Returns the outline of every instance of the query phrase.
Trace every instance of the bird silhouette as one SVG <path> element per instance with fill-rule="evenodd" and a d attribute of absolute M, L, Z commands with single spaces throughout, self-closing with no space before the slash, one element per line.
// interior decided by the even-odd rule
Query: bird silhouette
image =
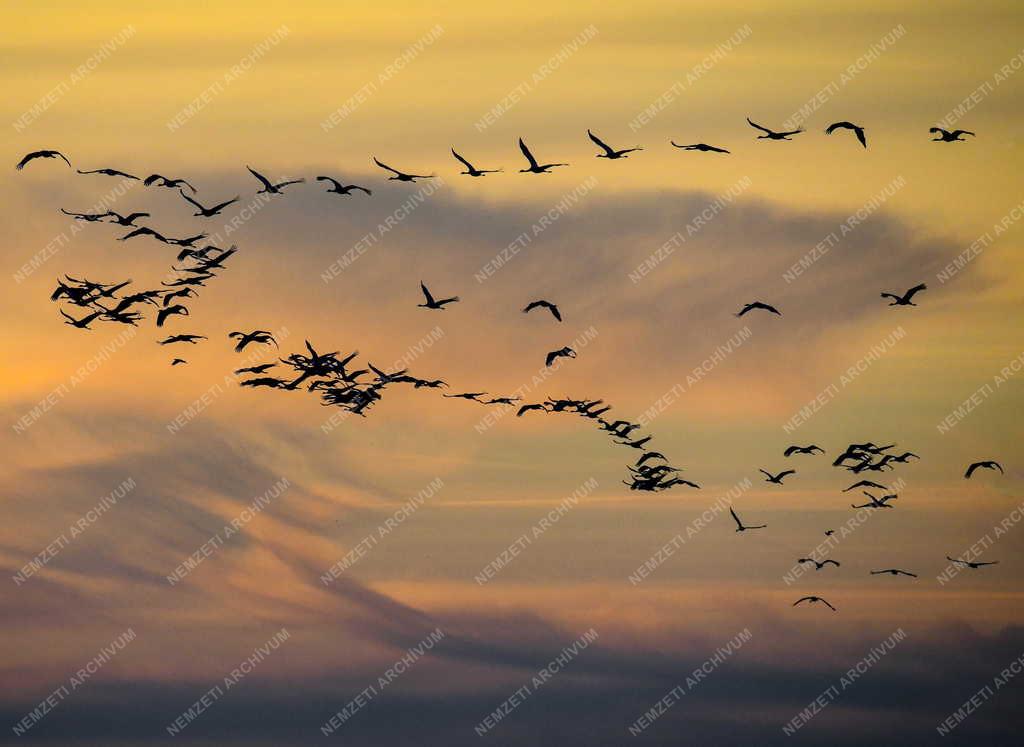
<path fill-rule="evenodd" d="M 880 297 L 893 299 L 889 306 L 917 306 L 911 300 L 916 293 L 927 289 L 927 285 L 922 283 L 909 289 L 901 296 L 887 292 L 880 293 Z"/>
<path fill-rule="evenodd" d="M 544 411 L 547 409 L 543 403 L 534 403 L 532 404 L 527 404 L 523 405 L 518 409 L 517 413 L 517 417 L 522 417 L 526 412 L 535 411 Z"/>
<path fill-rule="evenodd" d="M 164 243 L 169 243 L 171 241 L 155 230 L 145 226 L 142 226 L 135 229 L 124 236 L 120 237 L 118 241 L 125 241 L 140 236 L 150 236 Z"/>
<path fill-rule="evenodd" d="M 548 309 L 557 321 L 562 322 L 562 317 L 558 308 L 555 304 L 545 300 L 537 300 L 531 302 L 523 309 L 523 313 L 527 313 L 534 309 L 539 307 Z"/>
<path fill-rule="evenodd" d="M 134 221 L 143 217 L 150 217 L 150 213 L 146 212 L 134 212 L 127 215 L 122 215 L 114 211 L 109 211 L 105 214 L 113 219 L 109 222 L 128 227 L 134 227 Z"/>
<path fill-rule="evenodd" d="M 825 453 L 823 449 L 816 445 L 803 446 L 793 445 L 784 450 L 784 456 L 789 457 L 795 454 L 803 454 L 812 455 L 816 453 Z"/>
<path fill-rule="evenodd" d="M 816 571 L 820 571 L 825 565 L 831 564 L 837 567 L 841 565 L 839 562 L 832 559 L 827 559 L 820 562 L 812 558 L 801 558 L 796 562 L 801 563 L 814 563 Z"/>
<path fill-rule="evenodd" d="M 330 182 L 332 186 L 325 190 L 330 193 L 335 193 L 348 196 L 354 191 L 361 191 L 371 196 L 373 192 L 369 189 L 355 184 L 345 185 L 333 178 L 328 176 L 317 176 L 315 180 Z"/>
<path fill-rule="evenodd" d="M 256 194 L 280 194 L 283 187 L 294 184 L 302 183 L 306 180 L 304 178 L 282 181 L 275 184 L 271 182 L 264 176 L 247 165 L 246 167 L 255 178 L 263 184 L 263 188 L 258 190 Z"/>
<path fill-rule="evenodd" d="M 197 344 L 199 340 L 209 339 L 205 336 L 192 334 L 180 334 L 178 335 L 173 335 L 158 341 L 158 344 L 163 345 L 171 344 L 180 342 L 184 342 L 193 344 Z"/>
<path fill-rule="evenodd" d="M 825 131 L 826 135 L 830 135 L 838 129 L 847 129 L 853 131 L 857 138 L 864 148 L 867 148 L 867 144 L 865 135 L 864 128 L 847 121 L 842 121 L 831 124 Z"/>
<path fill-rule="evenodd" d="M 918 575 L 901 569 L 892 568 L 890 569 L 874 570 L 870 571 L 870 575 L 889 574 L 895 576 L 902 575 L 916 578 Z"/>
<path fill-rule="evenodd" d="M 570 165 L 566 163 L 559 163 L 539 164 L 521 137 L 519 140 L 519 146 L 522 153 L 529 163 L 529 167 L 525 169 L 520 169 L 520 173 L 548 173 L 551 168 Z"/>
<path fill-rule="evenodd" d="M 84 175 L 95 174 L 111 176 L 117 176 L 128 179 L 139 180 L 139 177 L 127 173 L 113 168 L 100 168 L 102 169 L 86 170 L 77 170 L 77 173 Z"/>
<path fill-rule="evenodd" d="M 414 182 L 418 179 L 434 178 L 437 175 L 419 175 L 402 172 L 387 165 L 378 160 L 375 156 L 372 160 L 380 167 L 395 174 L 387 179 L 407 182 Z"/>
<path fill-rule="evenodd" d="M 757 139 L 788 140 L 792 138 L 790 136 L 804 132 L 802 128 L 793 131 L 779 132 L 771 130 L 754 122 L 748 117 L 747 122 L 753 127 L 763 132 Z"/>
<path fill-rule="evenodd" d="M 188 316 L 189 312 L 187 308 L 179 304 L 174 304 L 158 310 L 157 326 L 162 327 L 169 316 L 178 315 Z"/>
<path fill-rule="evenodd" d="M 964 477 L 965 479 L 969 479 L 977 469 L 982 468 L 993 470 L 998 470 L 1001 474 L 1005 474 L 1003 469 L 999 463 L 995 461 L 980 461 L 971 464 L 965 472 Z"/>
<path fill-rule="evenodd" d="M 255 330 L 249 333 L 238 331 L 234 331 L 228 334 L 229 338 L 238 340 L 234 349 L 235 352 L 240 352 L 249 344 L 254 343 L 273 344 L 276 348 L 278 345 L 271 332 L 263 330 Z"/>
<path fill-rule="evenodd" d="M 562 357 L 573 358 L 577 357 L 576 353 L 570 346 L 566 346 L 554 351 L 548 352 L 545 358 L 545 366 L 550 367 L 555 360 Z"/>
<path fill-rule="evenodd" d="M 792 606 L 796 606 L 805 601 L 813 604 L 820 602 L 829 607 L 833 612 L 837 611 L 835 607 L 823 598 L 816 596 L 804 596 L 797 600 Z"/>
<path fill-rule="evenodd" d="M 734 509 L 730 507 L 730 513 L 737 526 L 736 532 L 742 532 L 754 529 L 766 528 L 767 525 L 744 525 Z"/>
<path fill-rule="evenodd" d="M 197 192 L 196 188 L 186 180 L 182 178 L 172 179 L 159 174 L 152 174 L 143 180 L 143 185 L 147 187 L 154 186 L 174 189 L 176 188 L 180 189 L 181 185 L 187 186 L 194 194 Z"/>
<path fill-rule="evenodd" d="M 226 207 L 240 200 L 240 195 L 232 199 L 218 204 L 211 207 L 206 207 L 187 195 L 182 189 L 178 191 L 185 200 L 197 208 L 197 212 L 193 213 L 193 217 L 212 217 L 217 215 Z"/>
<path fill-rule="evenodd" d="M 767 311 L 781 316 L 781 312 L 773 306 L 759 301 L 755 301 L 747 304 L 736 314 L 737 317 L 741 317 L 750 311 L 758 309 Z"/>
<path fill-rule="evenodd" d="M 468 400 L 479 402 L 482 404 L 487 404 L 478 398 L 488 393 L 486 392 L 466 392 L 468 393 L 450 394 L 443 394 L 442 396 L 446 398 L 462 398 Z"/>
<path fill-rule="evenodd" d="M 629 153 L 637 151 L 643 150 L 639 145 L 631 148 L 616 150 L 612 148 L 595 135 L 588 128 L 587 133 L 591 141 L 604 151 L 595 156 L 599 158 L 605 158 L 610 160 L 614 160 L 627 157 Z"/>
<path fill-rule="evenodd" d="M 81 329 L 91 329 L 89 326 L 95 319 L 105 313 L 104 311 L 97 311 L 87 315 L 80 319 L 76 319 L 65 312 L 61 309 L 58 310 L 66 319 L 65 324 Z"/>
<path fill-rule="evenodd" d="M 958 129 L 951 132 L 939 127 L 931 127 L 928 132 L 939 135 L 931 140 L 934 142 L 965 142 L 961 136 L 968 135 L 975 136 L 975 132 Z"/>
<path fill-rule="evenodd" d="M 988 566 L 998 564 L 999 561 L 978 562 L 966 561 L 961 559 L 953 558 L 946 555 L 946 559 L 952 562 L 964 565 L 972 569 L 976 569 L 984 566 Z"/>
<path fill-rule="evenodd" d="M 59 151 L 55 150 L 40 150 L 26 154 L 16 166 L 16 170 L 23 170 L 25 166 L 31 161 L 40 158 L 60 158 L 65 161 L 70 168 L 72 163 Z"/>
<path fill-rule="evenodd" d="M 276 363 L 267 363 L 249 367 L 245 367 L 235 370 L 234 373 L 237 374 L 249 373 L 260 374 L 265 372 L 271 368 L 275 367 Z"/>
<path fill-rule="evenodd" d="M 707 152 L 712 152 L 728 154 L 731 152 L 726 149 L 702 143 L 683 145 L 678 144 L 673 141 L 670 141 L 671 145 L 677 148 L 685 150 Z"/>
<path fill-rule="evenodd" d="M 857 505 L 851 504 L 851 508 L 894 508 L 888 501 L 899 498 L 895 494 L 883 496 L 881 499 L 865 491 L 861 492 L 870 499 L 870 503 Z"/>
<path fill-rule="evenodd" d="M 417 304 L 418 307 L 430 309 L 441 310 L 448 304 L 460 301 L 458 296 L 443 299 L 435 300 L 428 289 L 421 280 L 421 289 L 425 299 L 425 303 Z"/>
<path fill-rule="evenodd" d="M 66 215 L 73 217 L 77 220 L 88 222 L 99 222 L 110 213 L 79 213 L 65 210 L 61 207 L 60 212 Z"/>
<path fill-rule="evenodd" d="M 462 175 L 468 175 L 472 177 L 479 177 L 489 173 L 497 173 L 502 171 L 502 169 L 496 169 L 492 170 L 484 169 L 478 169 L 471 164 L 471 163 L 452 148 L 451 151 L 454 157 L 468 169 L 459 173 Z"/>
<path fill-rule="evenodd" d="M 182 364 L 187 364 L 187 361 L 183 359 L 179 358 L 174 358 L 171 362 L 170 366 L 174 366 Z"/>
<path fill-rule="evenodd" d="M 766 479 L 765 481 L 775 484 L 783 485 L 783 480 L 787 475 L 796 473 L 796 470 L 791 469 L 783 471 L 775 475 L 773 475 L 765 470 L 759 469 L 760 472 L 765 475 Z"/>
<path fill-rule="evenodd" d="M 859 487 L 870 487 L 883 490 L 887 489 L 886 487 L 870 480 L 862 480 L 855 483 L 841 492 L 848 492 Z"/>

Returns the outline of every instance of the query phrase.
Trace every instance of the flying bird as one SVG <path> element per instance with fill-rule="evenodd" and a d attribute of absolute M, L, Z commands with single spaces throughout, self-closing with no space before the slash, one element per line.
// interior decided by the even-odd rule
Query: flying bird
<path fill-rule="evenodd" d="M 889 574 L 894 576 L 903 575 L 916 578 L 917 574 L 900 569 L 893 568 L 891 569 L 874 570 L 870 571 L 870 575 Z"/>
<path fill-rule="evenodd" d="M 330 193 L 335 193 L 343 195 L 349 195 L 356 190 L 364 192 L 368 195 L 372 195 L 372 190 L 355 184 L 345 185 L 333 178 L 328 176 L 317 176 L 315 180 L 330 182 L 332 186 L 325 190 Z"/>
<path fill-rule="evenodd" d="M 928 132 L 938 135 L 931 140 L 934 142 L 965 142 L 961 136 L 966 135 L 975 136 L 975 132 L 958 129 L 951 132 L 939 127 L 931 127 Z"/>
<path fill-rule="evenodd" d="M 841 492 L 848 492 L 859 487 L 870 487 L 883 490 L 888 489 L 884 486 L 869 480 L 862 480 L 855 483 L 846 489 Z"/>
<path fill-rule="evenodd" d="M 458 296 L 437 300 L 436 301 L 425 285 L 421 280 L 421 289 L 425 299 L 425 303 L 416 305 L 419 307 L 438 310 L 442 310 L 445 305 L 456 302 L 460 300 Z"/>
<path fill-rule="evenodd" d="M 670 141 L 671 145 L 677 148 L 693 151 L 713 152 L 729 154 L 731 152 L 726 149 L 702 143 L 683 145 L 678 144 L 673 141 Z"/>
<path fill-rule="evenodd" d="M 741 317 L 752 310 L 758 309 L 767 311 L 781 316 L 781 312 L 773 306 L 759 301 L 748 303 L 736 314 L 737 317 Z"/>
<path fill-rule="evenodd" d="M 144 217 L 150 217 L 149 212 L 134 212 L 127 215 L 122 215 L 114 211 L 108 211 L 106 215 L 112 217 L 111 223 L 115 223 L 122 226 L 135 227 L 134 222 L 136 219 Z"/>
<path fill-rule="evenodd" d="M 751 525 L 753 526 L 744 525 L 735 511 L 730 506 L 730 513 L 737 526 L 736 532 L 743 532 L 747 530 L 766 528 L 767 525 Z"/>
<path fill-rule="evenodd" d="M 181 342 L 196 344 L 200 340 L 209 339 L 205 336 L 192 334 L 181 334 L 177 335 L 173 335 L 158 341 L 158 344 L 163 345 L 171 344 Z"/>
<path fill-rule="evenodd" d="M 816 453 L 825 453 L 823 449 L 816 445 L 803 446 L 793 445 L 784 450 L 784 456 L 789 457 L 795 454 L 803 454 L 812 455 Z"/>
<path fill-rule="evenodd" d="M 529 167 L 525 169 L 520 169 L 520 173 L 548 173 L 551 168 L 570 165 L 566 163 L 552 163 L 540 165 L 524 142 L 522 138 L 519 138 L 519 146 L 521 151 L 529 163 Z"/>
<path fill-rule="evenodd" d="M 880 297 L 893 299 L 889 306 L 917 306 L 912 301 L 913 296 L 920 291 L 927 289 L 927 285 L 922 283 L 909 289 L 901 296 L 887 292 L 880 293 Z"/>
<path fill-rule="evenodd" d="M 550 367 L 555 360 L 563 357 L 574 358 L 578 357 L 576 353 L 570 346 L 566 346 L 557 350 L 547 353 L 545 360 L 545 365 Z"/>
<path fill-rule="evenodd" d="M 255 330 L 247 333 L 239 331 L 234 331 L 228 334 L 229 338 L 238 340 L 234 349 L 235 352 L 241 352 L 245 347 L 251 343 L 256 343 L 273 344 L 277 347 L 279 347 L 271 332 L 263 330 Z"/>
<path fill-rule="evenodd" d="M 967 561 L 946 556 L 947 560 L 964 565 L 972 569 L 976 569 L 985 566 L 994 565 L 999 563 L 999 561 L 980 562 L 975 562 Z"/>
<path fill-rule="evenodd" d="M 65 210 L 61 207 L 60 212 L 64 214 L 72 217 L 78 220 L 89 222 L 99 222 L 110 213 L 79 213 Z"/>
<path fill-rule="evenodd" d="M 838 129 L 848 129 L 853 131 L 857 138 L 864 148 L 867 148 L 867 146 L 864 128 L 847 121 L 841 121 L 831 124 L 825 131 L 826 135 L 830 135 Z"/>
<path fill-rule="evenodd" d="M 517 413 L 517 417 L 522 417 L 526 412 L 533 411 L 544 411 L 547 409 L 543 403 L 536 403 L 534 404 L 528 404 L 522 405 L 519 409 Z"/>
<path fill-rule="evenodd" d="M 554 318 L 560 322 L 562 321 L 562 317 L 558 308 L 557 305 L 545 300 L 537 300 L 531 302 L 523 309 L 523 313 L 527 313 L 534 309 L 539 307 L 548 309 L 554 317 Z"/>
<path fill-rule="evenodd" d="M 612 148 L 595 135 L 588 128 L 587 133 L 592 142 L 593 142 L 605 152 L 595 155 L 599 158 L 605 158 L 610 160 L 614 160 L 627 157 L 628 153 L 643 150 L 639 145 L 628 149 L 616 150 Z"/>
<path fill-rule="evenodd" d="M 837 612 L 836 608 L 824 599 L 817 596 L 805 596 L 797 600 L 792 606 L 796 606 L 805 601 L 812 603 L 816 603 L 820 602 L 824 604 L 830 608 L 833 612 Z"/>
<path fill-rule="evenodd" d="M 965 472 L 964 477 L 965 479 L 969 479 L 978 468 L 983 468 L 993 470 L 998 470 L 1001 474 L 1005 474 L 1003 469 L 999 463 L 995 461 L 979 461 L 971 464 Z"/>
<path fill-rule="evenodd" d="M 487 404 L 478 398 L 488 393 L 486 392 L 466 392 L 468 393 L 452 394 L 443 394 L 442 396 L 446 398 L 461 398 L 478 402 L 485 404 Z"/>
<path fill-rule="evenodd" d="M 766 476 L 766 482 L 782 485 L 783 484 L 783 480 L 787 475 L 796 473 L 796 470 L 791 469 L 789 470 L 785 470 L 775 475 L 773 475 L 765 470 L 759 469 L 760 472 Z"/>
<path fill-rule="evenodd" d="M 479 177 L 489 173 L 497 173 L 502 171 L 502 169 L 496 169 L 492 170 L 475 168 L 471 163 L 459 154 L 452 147 L 451 151 L 454 157 L 465 166 L 467 170 L 459 173 L 462 175 L 468 175 L 472 177 Z"/>
<path fill-rule="evenodd" d="M 173 366 L 181 364 L 186 364 L 187 362 L 186 360 L 179 358 L 174 358 L 171 363 L 171 366 Z"/>
<path fill-rule="evenodd" d="M 267 363 L 254 366 L 241 368 L 234 371 L 235 374 L 251 373 L 258 374 L 264 373 L 271 368 L 275 367 L 276 363 Z"/>
<path fill-rule="evenodd" d="M 145 226 L 137 227 L 137 228 L 117 240 L 124 241 L 139 236 L 151 236 L 164 243 L 169 243 L 171 241 L 155 230 Z"/>
<path fill-rule="evenodd" d="M 65 312 L 61 309 L 58 310 L 66 319 L 65 324 L 81 329 L 90 329 L 89 324 L 95 320 L 98 317 L 105 313 L 104 311 L 98 311 L 88 315 L 80 319 L 76 319 Z"/>
<path fill-rule="evenodd" d="M 804 132 L 802 128 L 793 131 L 779 132 L 773 131 L 754 122 L 748 116 L 747 122 L 753 127 L 761 131 L 766 134 L 759 135 L 757 139 L 789 140 L 790 136 Z"/>
<path fill-rule="evenodd" d="M 240 200 L 240 195 L 234 198 L 211 207 L 205 207 L 197 201 L 185 194 L 184 190 L 178 190 L 183 198 L 197 208 L 197 212 L 193 213 L 193 217 L 204 217 L 209 218 L 217 215 L 226 207 Z"/>
<path fill-rule="evenodd" d="M 16 166 L 16 170 L 21 170 L 31 161 L 38 158 L 54 158 L 58 157 L 64 160 L 70 168 L 71 162 L 60 152 L 56 150 L 41 150 L 26 154 Z"/>
<path fill-rule="evenodd" d="M 91 174 L 97 174 L 111 176 L 118 176 L 129 179 L 139 180 L 139 177 L 127 173 L 116 169 L 108 168 L 100 168 L 102 169 L 86 170 L 77 170 L 78 174 L 86 175 Z"/>
<path fill-rule="evenodd" d="M 373 161 L 380 167 L 395 174 L 387 179 L 407 182 L 415 182 L 416 179 L 434 178 L 437 175 L 420 175 L 404 173 L 381 162 L 375 157 L 373 157 Z"/>
<path fill-rule="evenodd" d="M 158 311 L 157 322 L 157 327 L 162 327 L 168 316 L 175 315 L 181 315 L 188 316 L 189 312 L 187 308 L 179 304 L 175 304 L 170 306 L 163 308 Z"/>
<path fill-rule="evenodd" d="M 263 184 L 263 188 L 258 190 L 256 194 L 260 194 L 264 193 L 271 194 L 280 194 L 282 188 L 293 184 L 302 183 L 306 180 L 303 178 L 283 181 L 275 184 L 270 182 L 268 179 L 258 172 L 248 166 L 246 167 L 255 178 Z"/>
<path fill-rule="evenodd" d="M 820 571 L 826 564 L 831 564 L 837 567 L 841 565 L 839 562 L 832 559 L 827 559 L 820 562 L 812 558 L 801 558 L 796 562 L 801 563 L 814 563 L 816 571 Z"/>
<path fill-rule="evenodd" d="M 175 179 L 170 179 L 159 174 L 152 174 L 143 181 L 144 186 L 149 187 L 155 185 L 159 187 L 172 188 L 170 189 L 178 188 L 182 185 L 187 186 L 194 194 L 197 192 L 196 188 L 183 178 Z"/>

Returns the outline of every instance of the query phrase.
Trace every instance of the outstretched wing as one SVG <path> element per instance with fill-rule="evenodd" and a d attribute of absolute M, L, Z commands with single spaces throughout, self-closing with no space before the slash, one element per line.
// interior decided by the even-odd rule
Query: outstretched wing
<path fill-rule="evenodd" d="M 451 151 L 454 157 L 466 167 L 468 171 L 475 171 L 474 167 L 465 159 L 452 148 Z"/>
<path fill-rule="evenodd" d="M 380 167 L 393 173 L 400 176 L 401 173 L 393 168 L 381 162 L 375 157 L 373 157 L 374 162 Z"/>
<path fill-rule="evenodd" d="M 596 136 L 588 129 L 587 132 L 590 139 L 597 145 L 604 150 L 606 154 L 610 155 L 616 152 L 609 146 Z"/>
<path fill-rule="evenodd" d="M 421 289 L 423 294 L 425 298 L 426 303 L 433 305 L 435 301 L 431 294 L 423 282 L 421 280 Z"/>
<path fill-rule="evenodd" d="M 519 145 L 520 149 L 530 164 L 531 168 L 537 168 L 538 164 L 536 160 L 524 142 L 522 138 L 519 138 Z"/>
<path fill-rule="evenodd" d="M 748 117 L 747 117 L 746 121 L 753 127 L 766 133 L 767 134 L 772 134 L 772 131 L 754 122 Z"/>
<path fill-rule="evenodd" d="M 273 186 L 268 179 L 258 172 L 247 166 L 247 168 L 253 176 L 259 180 L 263 184 L 266 189 L 271 189 Z"/>

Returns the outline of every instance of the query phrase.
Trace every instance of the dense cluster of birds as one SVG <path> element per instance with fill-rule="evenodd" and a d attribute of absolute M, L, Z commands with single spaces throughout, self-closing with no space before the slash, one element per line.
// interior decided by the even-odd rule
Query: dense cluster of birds
<path fill-rule="evenodd" d="M 128 292 L 131 280 L 108 284 L 64 275 L 51 295 L 67 325 L 88 330 L 95 321 L 137 326 L 148 306 L 156 310 L 156 327 L 163 327 L 171 317 L 190 316 L 185 301 L 194 297 L 238 249 L 196 245 L 208 236 L 204 233 L 175 239 L 137 221 L 152 217 L 146 212 L 120 213 L 110 210 L 101 213 L 61 212 L 82 222 L 115 224 L 130 230 L 119 238 L 120 242 L 144 236 L 180 249 L 170 273 L 159 289 Z M 367 361 L 365 368 L 357 368 L 358 350 L 342 356 L 340 351 L 319 353 L 307 339 L 304 352 L 294 352 L 275 361 L 236 369 L 242 387 L 289 391 L 302 390 L 319 395 L 321 403 L 363 417 L 393 384 L 432 389 L 450 388 L 445 380 L 417 378 L 406 369 L 388 372 Z M 600 399 L 548 398 L 541 402 L 519 404 L 519 396 L 490 396 L 484 390 L 442 394 L 444 398 L 469 400 L 486 406 L 518 407 L 518 417 L 530 412 L 574 414 L 592 422 L 618 445 L 642 452 L 628 467 L 628 480 L 623 481 L 631 490 L 657 492 L 680 486 L 700 489 L 697 483 L 680 477 L 681 468 L 672 466 L 662 452 L 647 450 L 652 437 L 633 434 L 642 425 L 626 420 L 610 420 L 603 416 L 613 408 Z M 102 175 L 140 181 L 146 187 L 176 190 L 198 218 L 213 218 L 242 197 L 207 203 L 198 197 L 198 189 L 187 180 L 154 173 L 144 178 L 113 168 L 75 170 L 81 175 Z M 886 471 L 920 457 L 911 452 L 890 453 L 895 446 L 870 443 L 849 444 L 832 463 L 854 474 Z M 891 509 L 898 496 L 883 485 L 863 478 L 842 492 L 860 489 L 869 502 L 850 504 L 855 509 Z M 279 346 L 270 331 L 232 331 L 228 336 L 239 354 L 250 344 Z M 261 186 L 256 194 L 281 195 L 286 187 L 306 182 L 304 177 L 274 181 L 249 166 L 245 167 Z M 539 161 L 521 137 L 517 143 L 527 165 L 519 173 L 544 174 L 569 163 Z M 644 149 L 640 145 L 616 150 L 588 129 L 588 138 L 599 150 L 595 157 L 618 161 Z M 315 181 L 326 184 L 326 192 L 348 197 L 357 191 L 372 196 L 372 189 L 320 174 Z M 436 297 L 421 279 L 422 308 L 438 312 L 460 301 L 458 296 Z M 452 147 L 451 154 L 464 169 L 458 173 L 475 178 L 503 172 L 503 168 L 479 168 Z M 915 306 L 913 298 L 927 287 L 923 282 L 901 293 L 882 292 L 880 297 L 890 299 L 890 306 Z M 401 171 L 373 157 L 373 163 L 389 174 L 388 181 L 411 182 L 437 176 Z M 842 120 L 826 127 L 825 134 L 849 130 L 864 149 L 868 147 L 865 127 Z M 746 119 L 760 133 L 756 139 L 790 141 L 804 129 L 776 131 Z M 16 166 L 19 171 L 36 159 L 61 159 L 72 169 L 71 161 L 58 150 L 39 150 L 26 154 Z M 962 142 L 974 132 L 931 127 L 934 142 Z M 207 336 L 180 332 L 157 341 L 161 345 L 196 345 Z M 730 149 L 704 143 L 678 144 L 673 140 L 670 145 L 681 150 L 729 155 Z M 530 301 L 521 311 L 547 310 L 556 322 L 564 320 L 558 306 L 547 299 Z M 758 311 L 781 316 L 780 309 L 757 299 L 743 305 L 736 316 Z M 788 446 L 783 456 L 825 454 L 825 450 L 815 444 Z M 551 366 L 561 358 L 576 358 L 576 351 L 567 346 L 546 353 L 545 366 Z M 761 468 L 766 482 L 780 486 L 796 469 L 773 472 Z M 837 560 L 802 557 L 796 562 L 813 565 L 816 571 L 842 564 Z M 996 461 L 973 462 L 963 475 L 968 480 L 977 469 L 1004 470 Z M 745 525 L 733 507 L 729 508 L 738 533 L 767 528 L 766 524 Z M 870 574 L 915 577 L 915 573 L 898 568 L 873 569 Z M 950 562 L 972 569 L 998 564 L 947 557 Z M 835 607 L 820 596 L 808 595 L 793 603 L 821 603 L 835 611 Z M 186 359 L 175 357 L 171 366 L 187 363 Z M 76 316 L 67 312 L 67 306 L 80 308 Z"/>

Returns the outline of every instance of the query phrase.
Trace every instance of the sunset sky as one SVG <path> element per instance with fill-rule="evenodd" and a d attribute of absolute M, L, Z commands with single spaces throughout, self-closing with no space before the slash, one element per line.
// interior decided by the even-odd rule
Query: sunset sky
<path fill-rule="evenodd" d="M 1024 653 L 1024 292 L 1024 15 L 1018 2 L 585 2 L 189 3 L 9 4 L 0 73 L 5 181 L 2 486 L 0 715 L 9 740 L 57 745 L 472 745 L 885 744 L 1008 744 L 1019 738 L 1024 677 L 992 683 Z M 395 385 L 365 418 L 347 417 L 308 392 L 239 388 L 231 371 L 278 355 L 254 346 L 235 354 L 228 331 L 272 329 L 284 355 L 314 347 L 450 383 L 452 392 L 603 399 L 702 488 L 640 493 L 621 483 L 637 455 L 576 416 L 516 412 Z M 168 325 L 69 327 L 49 298 L 60 275 L 160 288 L 177 249 L 106 223 L 79 223 L 59 211 L 149 211 L 143 222 L 172 237 L 204 233 L 239 252 Z M 215 219 L 197 218 L 175 191 L 73 170 L 53 158 L 13 168 L 27 151 L 58 148 L 76 167 L 188 178 L 204 205 L 241 197 Z M 890 472 L 853 475 L 830 465 L 848 444 L 870 441 L 921 455 Z M 860 491 L 841 491 L 864 476 L 898 488 L 897 510 L 856 513 Z M 246 165 L 274 178 L 307 178 L 278 197 L 261 198 Z M 521 174 L 520 136 L 542 162 L 568 162 L 548 175 Z M 944 738 L 938 728 L 985 686 L 993 693 Z M 623 160 L 596 159 L 588 128 L 616 147 L 644 147 Z M 325 194 L 319 174 L 370 187 L 373 196 Z M 773 129 L 806 128 L 790 142 L 758 140 L 746 117 Z M 459 302 L 437 312 L 421 308 L 420 281 Z M 843 691 L 795 731 L 792 720 L 834 684 Z M 890 307 L 879 295 L 921 284 L 916 307 Z M 504 170 L 476 180 L 460 174 L 451 147 L 480 167 Z M 929 126 L 975 131 L 964 143 L 932 143 Z M 565 321 L 519 310 L 538 297 L 557 302 Z M 436 180 L 391 182 L 371 158 Z M 635 724 L 680 685 L 686 693 L 642 730 Z M 155 340 L 185 331 L 210 337 L 196 346 L 158 346 Z M 949 575 L 946 555 L 1000 563 Z M 823 133 L 840 119 L 865 126 L 867 150 L 847 131 Z M 836 685 L 875 649 L 886 652 L 850 685 Z M 792 572 L 799 557 L 840 560 L 842 566 Z M 962 478 L 967 464 L 996 459 L 1006 470 Z M 567 344 L 579 355 L 546 370 L 544 355 Z M 789 444 L 819 444 L 826 455 L 782 457 Z M 679 151 L 669 141 L 723 146 L 730 154 Z M 686 677 L 745 635 L 693 686 Z M 736 534 L 727 504 L 762 531 Z M 765 483 L 760 470 L 797 469 L 781 486 Z M 822 595 L 839 609 L 791 604 L 803 595 Z M 734 314 L 755 299 L 782 313 Z M 868 575 L 895 566 L 919 578 Z M 821 552 L 827 528 L 844 535 Z M 562 657 L 549 681 L 536 676 Z M 340 728 L 323 727 L 348 707 Z"/>

